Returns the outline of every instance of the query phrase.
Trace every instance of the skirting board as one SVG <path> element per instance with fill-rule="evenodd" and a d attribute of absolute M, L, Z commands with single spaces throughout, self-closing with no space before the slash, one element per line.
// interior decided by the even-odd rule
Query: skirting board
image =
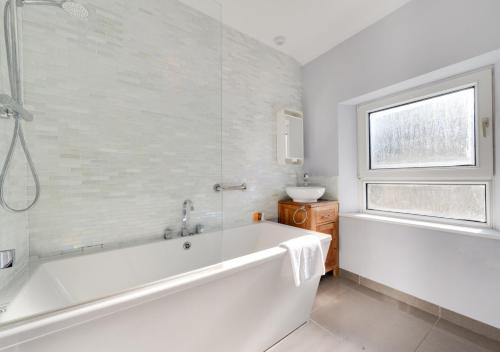
<path fill-rule="evenodd" d="M 478 334 L 500 342 L 500 329 L 494 327 L 452 311 L 446 309 L 395 289 L 363 277 L 359 275 L 343 269 L 341 269 L 341 277 L 347 279 L 370 289 L 419 309 L 456 325 L 474 332 Z"/>

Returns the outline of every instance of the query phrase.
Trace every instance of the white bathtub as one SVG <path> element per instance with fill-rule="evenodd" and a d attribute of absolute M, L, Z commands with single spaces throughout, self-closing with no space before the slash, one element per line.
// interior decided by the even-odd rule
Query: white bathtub
<path fill-rule="evenodd" d="M 274 223 L 262 223 L 229 230 L 63 259 L 42 263 L 0 317 L 0 351 L 19 352 L 97 352 L 157 352 L 207 351 L 256 352 L 264 351 L 308 320 L 318 285 L 319 276 L 298 288 L 294 286 L 286 251 L 278 246 L 283 241 L 303 235 L 320 236 L 326 254 L 331 237 Z M 192 243 L 189 250 L 183 249 L 186 241 Z M 34 316 L 28 319 L 15 321 L 24 317 Z"/>

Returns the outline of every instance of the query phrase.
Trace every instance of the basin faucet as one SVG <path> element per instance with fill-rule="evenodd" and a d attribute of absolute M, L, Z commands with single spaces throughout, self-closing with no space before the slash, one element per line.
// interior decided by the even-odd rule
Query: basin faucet
<path fill-rule="evenodd" d="M 180 234 L 182 236 L 189 236 L 193 234 L 189 229 L 190 212 L 195 210 L 194 209 L 193 202 L 190 200 L 185 200 L 183 204 L 182 215 L 182 226 Z"/>
<path fill-rule="evenodd" d="M 309 187 L 309 177 L 310 177 L 308 173 L 305 173 L 303 177 L 303 186 L 307 187 L 308 185 Z"/>

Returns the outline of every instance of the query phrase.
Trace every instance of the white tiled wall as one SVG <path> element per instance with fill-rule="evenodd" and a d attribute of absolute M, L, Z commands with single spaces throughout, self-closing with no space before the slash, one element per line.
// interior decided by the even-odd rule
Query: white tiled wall
<path fill-rule="evenodd" d="M 84 21 L 72 17 L 54 8 L 26 7 L 24 13 L 25 91 L 26 105 L 36 113 L 36 121 L 29 125 L 29 137 L 34 148 L 33 156 L 40 172 L 42 188 L 40 203 L 29 214 L 31 255 L 45 256 L 81 247 L 159 237 L 166 226 L 179 227 L 182 202 L 189 198 L 195 203 L 194 222 L 204 223 L 208 229 L 221 228 L 221 196 L 212 191 L 212 185 L 220 179 L 220 81 L 221 27 L 217 22 L 173 1 L 148 0 L 139 2 L 115 0 L 94 0 L 87 2 L 91 17 Z"/>
<path fill-rule="evenodd" d="M 279 166 L 276 161 L 276 127 L 275 118 L 277 111 L 285 107 L 301 110 L 301 79 L 300 66 L 293 60 L 232 29 L 225 29 L 224 34 L 223 81 L 223 181 L 229 184 L 247 183 L 250 189 L 246 192 L 225 192 L 224 197 L 224 227 L 231 227 L 250 222 L 252 211 L 263 211 L 267 218 L 277 217 L 277 201 L 286 196 L 284 191 L 286 184 L 296 184 L 296 174 L 300 173 L 303 168 L 295 166 Z"/>
<path fill-rule="evenodd" d="M 15 246 L 26 247 L 28 231 L 31 256 L 45 256 L 85 246 L 142 240 L 161 236 L 164 227 L 180 228 L 181 203 L 188 198 L 194 201 L 193 223 L 201 222 L 211 229 L 222 227 L 222 213 L 225 226 L 230 227 L 250 222 L 252 210 L 264 211 L 268 217 L 276 217 L 276 201 L 284 195 L 284 185 L 294 183 L 301 168 L 278 166 L 275 160 L 275 112 L 284 107 L 301 109 L 300 65 L 292 59 L 230 28 L 223 28 L 214 20 L 172 0 L 148 0 L 137 2 L 114 0 L 81 1 L 90 9 L 90 18 L 84 21 L 76 19 L 55 8 L 32 7 L 24 9 L 24 73 L 26 105 L 36 114 L 35 121 L 27 125 L 27 134 L 41 179 L 42 191 L 40 202 L 28 215 L 12 216 L 0 210 L 1 238 L 16 238 Z M 248 182 L 249 191 L 225 193 L 224 199 L 211 188 L 222 179 L 226 183 Z M 9 122 L 0 121 L 2 138 L 0 151 L 4 156 L 6 127 Z M 23 165 L 20 173 L 27 177 Z"/>

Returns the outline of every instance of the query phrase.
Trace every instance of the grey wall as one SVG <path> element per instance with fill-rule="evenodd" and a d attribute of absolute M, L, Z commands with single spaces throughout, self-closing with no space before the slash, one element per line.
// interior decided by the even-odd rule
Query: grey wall
<path fill-rule="evenodd" d="M 493 0 L 414 0 L 407 5 L 310 63 L 303 69 L 304 97 L 306 116 L 306 169 L 320 175 L 338 175 L 340 207 L 344 213 L 359 211 L 359 184 L 357 178 L 357 147 L 356 104 L 381 96 L 492 63 L 500 57 L 500 22 L 498 18 L 500 2 Z M 499 327 L 498 282 L 489 279 L 500 276 L 500 236 L 496 239 L 469 237 L 455 233 L 366 220 L 361 218 L 342 216 L 340 222 L 340 253 L 341 267 L 443 307 Z M 500 204 L 500 192 L 496 186 L 494 204 Z M 497 63 L 496 68 L 496 87 L 500 84 Z M 496 133 L 496 146 L 500 145 L 500 133 Z M 500 104 L 496 104 L 498 117 Z M 499 210 L 495 209 L 498 218 Z"/>
<path fill-rule="evenodd" d="M 338 146 L 338 131 L 337 107 L 340 102 L 404 81 L 493 50 L 500 48 L 500 22 L 497 17 L 500 12 L 500 2 L 495 0 L 413 0 L 392 14 L 344 42 L 310 63 L 303 68 L 305 126 L 306 170 L 316 175 L 333 176 L 338 175 L 338 154 L 344 152 Z"/>

